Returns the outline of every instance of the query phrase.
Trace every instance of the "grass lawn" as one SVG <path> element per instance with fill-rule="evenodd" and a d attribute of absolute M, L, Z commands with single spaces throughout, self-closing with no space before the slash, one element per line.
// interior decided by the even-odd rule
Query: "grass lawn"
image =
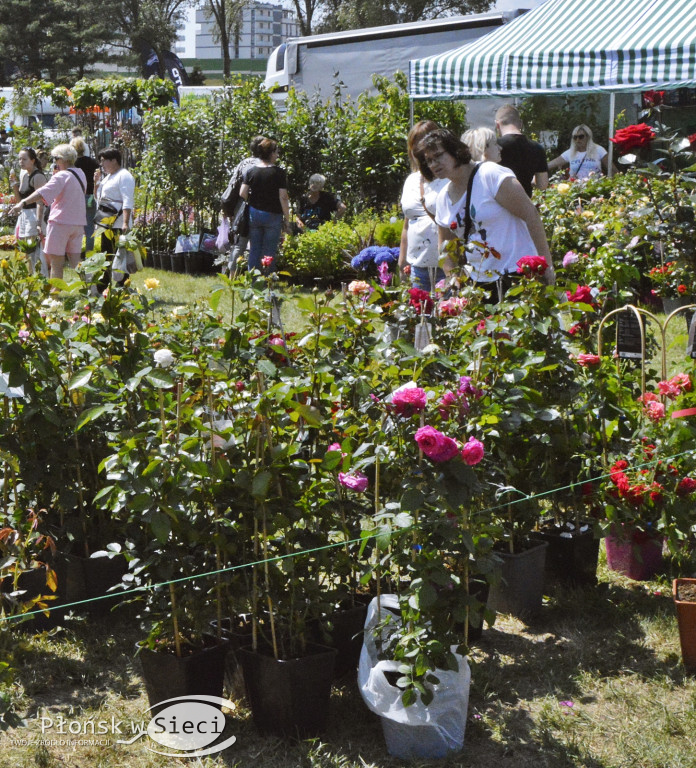
<path fill-rule="evenodd" d="M 651 582 L 632 582 L 607 571 L 600 562 L 600 584 L 580 590 L 549 586 L 541 616 L 531 626 L 502 614 L 471 651 L 472 683 L 464 751 L 455 757 L 429 765 L 475 768 L 629 768 L 694 768 L 696 764 L 696 678 L 686 676 L 681 663 L 676 621 L 667 577 Z M 388 768 L 402 763 L 386 754 L 379 720 L 365 708 L 352 675 L 334 685 L 327 731 L 321 740 L 292 744 L 256 733 L 238 679 L 228 694 L 237 707 L 227 715 L 225 736 L 236 735 L 236 742 L 222 754 L 185 761 L 159 756 L 146 750 L 147 736 L 128 746 L 41 745 L 41 717 L 70 720 L 145 721 L 146 699 L 133 644 L 143 636 L 125 608 L 109 617 L 76 616 L 50 635 L 16 636 L 14 658 L 18 669 L 13 696 L 28 725 L 4 733 L 0 740 L 0 764 L 5 768 L 117 768 L 151 768 L 178 765 L 278 768 Z M 84 737 L 57 734 L 55 726 L 42 737 L 67 740 Z"/>

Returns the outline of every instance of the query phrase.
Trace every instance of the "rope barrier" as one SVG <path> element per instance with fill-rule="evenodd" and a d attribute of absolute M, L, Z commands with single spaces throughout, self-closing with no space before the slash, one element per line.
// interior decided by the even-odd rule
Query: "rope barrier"
<path fill-rule="evenodd" d="M 309 549 L 214 570 L 182 577 L 151 585 L 144 585 L 121 591 L 115 591 L 87 599 L 52 606 L 12 616 L 0 616 L 0 624 L 58 610 L 63 610 L 118 597 L 124 597 L 173 585 L 281 561 L 286 559 L 310 555 L 314 553 L 355 544 L 361 544 L 368 540 L 384 535 L 384 531 L 377 531 L 366 536 L 332 543 Z M 611 477 L 611 472 L 532 495 L 525 495 L 507 502 L 481 510 L 482 514 L 508 508 L 512 505 L 540 499 L 564 491 L 576 489 L 579 485 L 598 482 Z M 693 454 L 692 449 L 661 459 L 653 459 L 632 466 L 637 469 L 650 466 L 662 462 L 666 463 L 685 455 Z M 400 528 L 399 533 L 422 530 L 435 522 L 435 520 L 426 520 L 419 524 Z"/>

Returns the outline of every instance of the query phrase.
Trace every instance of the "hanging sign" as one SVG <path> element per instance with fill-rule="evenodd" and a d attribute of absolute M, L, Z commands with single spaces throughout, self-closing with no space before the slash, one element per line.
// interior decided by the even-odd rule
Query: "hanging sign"
<path fill-rule="evenodd" d="M 620 314 L 618 318 L 617 329 L 617 353 L 619 358 L 630 359 L 642 359 L 642 332 L 641 325 L 637 317 L 633 313 L 628 311 Z"/>

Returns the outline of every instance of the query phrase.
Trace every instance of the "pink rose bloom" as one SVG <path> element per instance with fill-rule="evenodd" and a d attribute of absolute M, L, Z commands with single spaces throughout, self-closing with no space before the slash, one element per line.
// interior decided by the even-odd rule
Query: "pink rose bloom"
<path fill-rule="evenodd" d="M 420 448 L 427 457 L 436 463 L 442 463 L 450 460 L 456 456 L 459 451 L 458 445 L 456 441 L 440 432 L 436 429 L 430 426 L 424 426 L 416 431 L 414 438 Z"/>
<path fill-rule="evenodd" d="M 427 402 L 427 396 L 425 391 L 411 383 L 401 387 L 394 391 L 391 398 L 391 402 L 394 410 L 399 416 L 408 417 L 421 412 L 425 409 Z"/>
<path fill-rule="evenodd" d="M 600 356 L 592 354 L 579 354 L 576 359 L 578 364 L 584 367 L 594 366 L 600 364 L 601 360 Z"/>
<path fill-rule="evenodd" d="M 462 458 L 467 465 L 473 466 L 479 463 L 484 456 L 485 452 L 483 443 L 474 437 L 472 435 L 462 449 L 461 454 Z"/>
<path fill-rule="evenodd" d="M 689 375 L 685 373 L 678 373 L 669 380 L 670 384 L 671 384 L 681 392 L 687 392 L 692 390 L 692 382 Z"/>
<path fill-rule="evenodd" d="M 271 256 L 264 256 L 261 261 L 263 267 L 266 268 L 270 267 L 273 263 L 274 258 Z"/>
<path fill-rule="evenodd" d="M 347 288 L 348 292 L 356 296 L 363 295 L 368 295 L 372 292 L 372 288 L 367 282 L 363 281 L 356 281 L 358 280 L 350 282 Z"/>
<path fill-rule="evenodd" d="M 660 401 L 649 401 L 645 407 L 646 416 L 653 421 L 659 421 L 665 418 L 665 407 Z"/>
<path fill-rule="evenodd" d="M 452 317 L 461 315 L 467 303 L 466 299 L 458 297 L 452 297 L 452 298 L 441 301 L 438 306 L 439 315 L 443 317 Z"/>
<path fill-rule="evenodd" d="M 338 472 L 338 481 L 345 487 L 356 492 L 361 493 L 365 492 L 368 486 L 368 478 L 361 472 L 348 473 Z"/>
<path fill-rule="evenodd" d="M 579 258 L 578 254 L 572 251 L 568 251 L 565 255 L 562 262 L 562 266 L 567 269 L 571 265 L 578 262 Z"/>
<path fill-rule="evenodd" d="M 343 458 L 344 458 L 348 455 L 346 453 L 342 451 L 341 445 L 336 442 L 328 446 L 327 451 L 328 452 L 340 452 L 342 457 Z"/>
<path fill-rule="evenodd" d="M 681 391 L 679 387 L 670 380 L 658 382 L 658 390 L 660 394 L 668 397 L 672 399 L 676 398 L 680 395 Z"/>

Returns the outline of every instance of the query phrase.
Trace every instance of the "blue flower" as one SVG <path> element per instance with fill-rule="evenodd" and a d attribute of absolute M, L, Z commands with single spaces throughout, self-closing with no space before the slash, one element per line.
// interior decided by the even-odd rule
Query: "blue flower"
<path fill-rule="evenodd" d="M 376 253 L 380 248 L 376 246 L 368 246 L 351 259 L 351 266 L 355 269 L 365 269 L 374 261 Z"/>
<path fill-rule="evenodd" d="M 374 260 L 375 264 L 379 266 L 383 263 L 393 263 L 398 260 L 399 252 L 399 248 L 391 248 L 384 246 L 379 248 Z"/>

